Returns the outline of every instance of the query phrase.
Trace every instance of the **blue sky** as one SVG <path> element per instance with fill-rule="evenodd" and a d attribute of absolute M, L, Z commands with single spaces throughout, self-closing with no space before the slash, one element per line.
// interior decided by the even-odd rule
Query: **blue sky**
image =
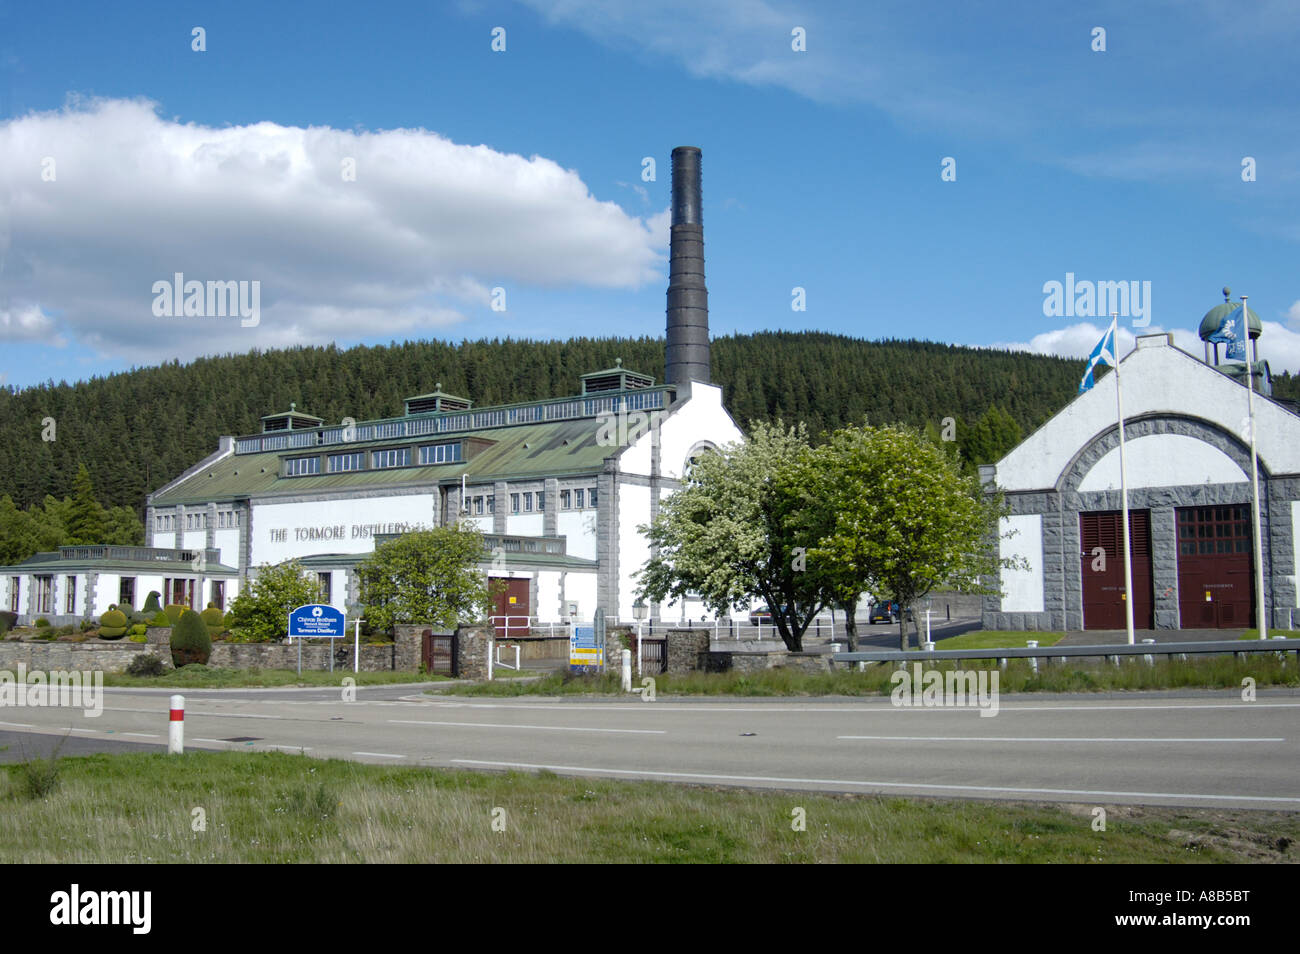
<path fill-rule="evenodd" d="M 1045 282 L 1150 282 L 1150 327 L 1175 332 L 1183 346 L 1226 282 L 1267 322 L 1260 353 L 1277 368 L 1300 372 L 1300 96 L 1293 78 L 1300 5 L 1290 2 L 955 3 L 604 2 L 527 2 L 253 4 L 71 4 L 0 7 L 0 370 L 9 386 L 83 378 L 173 358 L 303 343 L 663 333 L 670 149 L 695 144 L 704 151 L 706 254 L 714 335 L 770 329 L 825 330 L 866 338 L 907 337 L 1083 356 L 1100 336 L 1101 319 L 1044 314 Z M 182 273 L 186 280 L 259 282 L 257 318 L 158 315 L 154 284 Z M 657 160 L 656 181 L 641 178 L 645 156 Z M 791 310 L 793 288 L 805 289 L 806 311 Z M 193 51 L 192 28 L 203 27 L 206 51 Z M 941 179 L 944 158 L 955 159 L 956 181 Z M 492 50 L 495 27 L 505 29 L 505 51 Z M 791 49 L 794 29 L 804 29 L 806 50 Z M 1243 181 L 1243 158 L 1253 159 L 1255 181 Z M 494 289 L 504 289 L 505 311 L 493 310 Z"/>

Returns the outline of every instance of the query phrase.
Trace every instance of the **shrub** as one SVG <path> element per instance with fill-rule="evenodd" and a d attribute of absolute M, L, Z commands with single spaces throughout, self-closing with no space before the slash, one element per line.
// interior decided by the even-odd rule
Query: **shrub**
<path fill-rule="evenodd" d="M 139 636 L 143 637 L 146 636 L 147 630 L 146 624 L 142 623 L 136 623 L 130 626 L 130 636 Z"/>
<path fill-rule="evenodd" d="M 214 604 L 209 603 L 207 608 L 200 613 L 208 630 L 209 636 L 213 638 L 220 636 L 225 629 L 224 615 L 220 609 L 216 608 Z"/>
<path fill-rule="evenodd" d="M 101 639 L 112 640 L 119 639 L 127 633 L 128 627 L 128 621 L 126 616 L 121 610 L 111 609 L 101 615 L 99 635 Z"/>
<path fill-rule="evenodd" d="M 150 618 L 154 615 L 163 611 L 160 602 L 160 594 L 156 591 L 150 591 L 141 612 L 146 618 Z"/>
<path fill-rule="evenodd" d="M 37 628 L 41 628 L 48 627 L 51 625 L 48 619 L 41 617 L 35 620 L 34 624 Z"/>
<path fill-rule="evenodd" d="M 128 641 L 136 643 L 147 643 L 147 637 L 143 634 L 133 634 L 127 637 Z"/>
<path fill-rule="evenodd" d="M 174 627 L 183 613 L 190 609 L 182 604 L 168 604 L 163 611 L 169 620 L 171 625 Z"/>
<path fill-rule="evenodd" d="M 170 644 L 174 666 L 179 667 L 194 663 L 206 664 L 211 654 L 211 640 L 201 615 L 193 610 L 183 610 L 171 631 Z"/>
<path fill-rule="evenodd" d="M 96 625 L 95 621 L 91 619 L 83 619 L 79 624 L 82 632 L 85 632 L 94 629 Z"/>
<path fill-rule="evenodd" d="M 56 631 L 58 636 L 68 636 L 76 634 L 76 628 L 70 624 L 68 624 L 58 628 Z"/>
<path fill-rule="evenodd" d="M 163 612 L 159 611 L 150 620 L 149 625 L 155 627 L 169 627 L 173 625 L 171 619 Z"/>
<path fill-rule="evenodd" d="M 126 673 L 133 676 L 143 676 L 154 677 L 161 676 L 164 671 L 162 660 L 152 653 L 140 653 L 127 666 Z"/>
<path fill-rule="evenodd" d="M 15 626 L 17 621 L 17 614 L 9 611 L 2 611 L 0 614 L 0 636 L 2 636 Z"/>
<path fill-rule="evenodd" d="M 45 798 L 58 788 L 61 766 L 59 753 L 67 736 L 56 744 L 48 758 L 34 757 L 20 761 L 17 766 L 21 793 L 32 800 Z"/>

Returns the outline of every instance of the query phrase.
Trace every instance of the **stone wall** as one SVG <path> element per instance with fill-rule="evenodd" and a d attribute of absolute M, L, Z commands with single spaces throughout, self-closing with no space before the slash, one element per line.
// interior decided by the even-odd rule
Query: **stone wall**
<path fill-rule="evenodd" d="M 670 628 L 665 630 L 664 637 L 666 641 L 667 663 L 666 672 L 671 673 L 683 673 L 707 668 L 707 659 L 709 652 L 712 630 L 703 628 L 695 629 Z"/>
<path fill-rule="evenodd" d="M 292 644 L 268 643 L 214 643 L 209 665 L 214 667 L 244 669 L 278 669 L 297 670 L 300 650 L 296 642 Z M 334 656 L 333 667 L 335 671 L 352 671 L 354 646 L 350 640 L 319 640 L 304 641 L 301 650 L 302 670 L 328 671 L 330 667 L 330 655 Z M 394 669 L 395 645 L 361 645 L 359 671 L 371 672 L 390 671 Z"/>
<path fill-rule="evenodd" d="M 768 651 L 711 651 L 707 657 L 707 670 L 711 672 L 723 672 L 730 671 L 750 673 L 777 668 L 788 668 L 815 674 L 825 673 L 835 668 L 830 655 L 804 652 L 794 653 L 783 650 Z"/>
<path fill-rule="evenodd" d="M 406 624 L 396 624 L 394 630 L 393 670 L 398 671 L 418 671 L 422 660 L 422 631 L 432 628 L 424 625 Z"/>
<path fill-rule="evenodd" d="M 138 655 L 155 655 L 162 659 L 165 668 L 171 668 L 170 651 L 160 652 L 157 646 L 123 641 L 78 643 L 34 641 L 7 641 L 0 643 L 0 670 L 14 672 L 20 662 L 29 671 L 48 672 L 54 670 L 91 672 L 96 671 L 122 673 Z"/>

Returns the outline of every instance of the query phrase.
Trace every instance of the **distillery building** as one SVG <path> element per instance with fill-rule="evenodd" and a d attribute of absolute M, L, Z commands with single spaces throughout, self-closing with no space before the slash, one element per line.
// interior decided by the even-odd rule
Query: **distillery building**
<path fill-rule="evenodd" d="M 163 592 L 166 602 L 227 605 L 258 567 L 297 558 L 319 580 L 324 600 L 344 610 L 359 602 L 354 566 L 392 535 L 459 522 L 475 526 L 488 537 L 481 569 L 505 583 L 497 610 L 517 633 L 530 619 L 590 618 L 597 609 L 626 620 L 636 615 L 636 574 L 651 554 L 640 528 L 656 517 L 660 501 L 679 487 L 692 458 L 743 438 L 710 378 L 707 292 L 704 277 L 700 150 L 686 146 L 674 150 L 665 382 L 618 363 L 580 376 L 572 394 L 505 406 L 476 407 L 472 395 L 453 395 L 433 381 L 429 392 L 410 396 L 391 418 L 332 424 L 310 414 L 308 408 L 269 409 L 257 434 L 223 437 L 214 453 L 147 497 L 147 546 L 119 554 L 116 548 L 74 548 L 5 569 L 8 604 L 25 620 L 44 614 L 53 621 L 96 615 L 129 596 L 137 607 L 151 588 Z M 673 615 L 702 615 L 699 605 L 673 606 Z M 660 619 L 662 607 L 652 605 L 644 614 Z"/>
<path fill-rule="evenodd" d="M 1000 596 L 985 598 L 983 621 L 986 629 L 1046 630 L 1125 629 L 1125 601 L 1131 599 L 1137 629 L 1251 628 L 1257 619 L 1247 369 L 1253 374 L 1255 432 L 1259 473 L 1265 603 L 1270 626 L 1289 628 L 1296 603 L 1296 568 L 1300 544 L 1300 418 L 1294 405 L 1272 398 L 1269 366 L 1258 357 L 1259 318 L 1247 311 L 1250 359 L 1227 361 L 1216 339 L 1226 317 L 1237 309 L 1225 288 L 1225 302 L 1207 312 L 1200 326 L 1204 354 L 1192 355 L 1174 346 L 1171 334 L 1142 336 L 1120 363 L 1125 424 L 1125 449 L 1131 538 L 1132 594 L 1125 590 L 1115 374 L 1107 374 L 994 465 L 980 468 L 985 487 L 1002 492 L 1011 512 L 1001 523 L 1000 556 L 1021 559 L 1021 566 L 1000 572 Z"/>

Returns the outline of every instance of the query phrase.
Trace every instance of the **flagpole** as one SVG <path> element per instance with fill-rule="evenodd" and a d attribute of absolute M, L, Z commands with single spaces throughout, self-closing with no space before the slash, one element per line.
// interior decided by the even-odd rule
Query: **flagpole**
<path fill-rule="evenodd" d="M 1253 349 L 1249 329 L 1248 295 L 1242 295 L 1242 323 L 1246 336 L 1246 350 L 1248 394 L 1248 417 L 1250 436 L 1250 450 L 1252 470 L 1252 513 L 1254 532 L 1258 639 L 1268 639 L 1263 568 L 1263 538 L 1261 528 L 1261 509 L 1253 394 L 1254 358 L 1257 358 L 1257 344 Z"/>
<path fill-rule="evenodd" d="M 1129 645 L 1135 645 L 1134 618 L 1132 588 L 1131 550 L 1127 488 L 1124 419 L 1120 371 L 1121 357 L 1118 339 L 1117 320 L 1117 312 L 1111 312 L 1112 322 L 1111 329 L 1115 358 L 1115 373 L 1120 461 L 1124 566 L 1125 578 L 1124 598 L 1126 617 L 1127 641 Z"/>

